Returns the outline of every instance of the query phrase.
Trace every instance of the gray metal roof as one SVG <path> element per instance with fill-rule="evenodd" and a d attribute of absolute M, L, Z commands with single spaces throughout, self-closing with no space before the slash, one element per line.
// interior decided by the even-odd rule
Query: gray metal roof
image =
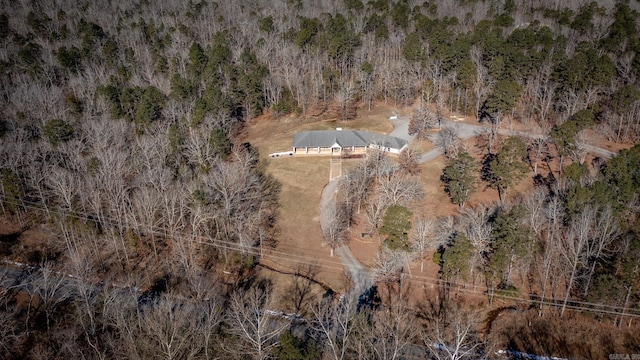
<path fill-rule="evenodd" d="M 396 149 L 402 149 L 407 143 L 405 140 L 395 137 L 367 131 L 349 130 L 320 130 L 316 131 L 308 131 L 299 133 L 294 135 L 293 148 L 314 147 L 319 147 L 326 148 L 331 147 L 337 144 L 341 147 L 361 147 L 375 144 Z"/>

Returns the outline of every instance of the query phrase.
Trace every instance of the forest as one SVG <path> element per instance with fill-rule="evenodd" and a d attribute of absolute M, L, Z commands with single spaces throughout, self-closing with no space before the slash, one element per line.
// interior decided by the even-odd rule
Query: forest
<path fill-rule="evenodd" d="M 181 1 L 0 0 L 0 359 L 195 359 L 395 359 L 418 358 L 448 359 L 515 358 L 519 352 L 547 356 L 600 359 L 616 354 L 640 354 L 640 5 L 638 0 L 563 1 L 551 0 L 318 0 Z M 246 137 L 255 121 L 275 122 L 285 119 L 301 123 L 325 116 L 347 124 L 380 104 L 409 112 L 409 134 L 441 151 L 444 167 L 438 170 L 438 191 L 447 195 L 455 214 L 440 215 L 424 210 L 429 196 L 421 180 L 429 165 L 419 163 L 420 150 L 411 147 L 396 158 L 374 150 L 339 180 L 335 207 L 321 209 L 323 242 L 333 249 L 347 242 L 350 227 L 360 224 L 385 239 L 372 269 L 374 285 L 365 294 L 341 293 L 316 278 L 318 264 L 304 263 L 287 271 L 292 290 L 287 298 L 276 296 L 261 257 L 279 244 L 283 185 L 272 175 L 266 155 Z M 483 129 L 464 139 L 459 128 L 439 126 L 451 113 L 467 117 Z M 496 193 L 494 200 L 481 202 L 473 196 L 483 192 Z M 438 273 L 425 275 L 430 265 Z"/>

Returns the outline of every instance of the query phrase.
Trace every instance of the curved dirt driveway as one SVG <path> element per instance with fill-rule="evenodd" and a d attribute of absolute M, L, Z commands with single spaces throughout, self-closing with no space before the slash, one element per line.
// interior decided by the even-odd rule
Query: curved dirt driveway
<path fill-rule="evenodd" d="M 335 253 L 339 256 L 346 273 L 349 278 L 353 283 L 353 286 L 350 291 L 350 294 L 359 296 L 372 287 L 373 283 L 373 278 L 369 270 L 363 266 L 359 262 L 352 253 L 348 245 L 341 245 L 335 249 Z M 335 202 L 335 195 L 337 191 L 338 180 L 337 178 L 330 181 L 323 190 L 321 200 L 321 209 Z M 319 220 L 322 221 L 322 215 Z"/>

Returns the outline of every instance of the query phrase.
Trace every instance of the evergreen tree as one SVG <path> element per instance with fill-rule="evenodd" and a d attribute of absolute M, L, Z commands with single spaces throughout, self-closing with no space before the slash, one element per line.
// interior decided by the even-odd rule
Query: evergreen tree
<path fill-rule="evenodd" d="M 469 198 L 476 190 L 476 180 L 475 165 L 473 157 L 466 152 L 462 152 L 456 157 L 450 160 L 449 164 L 443 169 L 443 174 L 441 178 L 445 185 L 445 190 L 449 195 L 453 203 L 463 207 Z"/>
<path fill-rule="evenodd" d="M 489 186 L 497 190 L 499 195 L 500 200 L 503 200 L 508 188 L 518 183 L 524 177 L 528 170 L 528 168 L 524 160 L 526 156 L 526 146 L 522 140 L 516 137 L 510 137 L 505 140 L 501 149 L 495 157 L 493 157 L 489 163 L 489 175 L 488 173 Z"/>
<path fill-rule="evenodd" d="M 591 110 L 585 109 L 578 112 L 571 116 L 569 120 L 560 125 L 553 128 L 551 132 L 551 136 L 558 152 L 562 156 L 568 155 L 575 147 L 576 134 L 580 131 L 585 129 L 594 124 L 594 115 Z"/>
<path fill-rule="evenodd" d="M 214 153 L 218 156 L 223 158 L 231 152 L 232 145 L 229 139 L 226 134 L 222 129 L 218 128 L 214 128 L 210 134 L 209 140 L 209 144 Z"/>
<path fill-rule="evenodd" d="M 493 241 L 491 245 L 493 251 L 491 255 L 489 267 L 493 273 L 507 284 L 510 284 L 511 272 L 513 263 L 519 258 L 526 256 L 530 251 L 532 244 L 532 238 L 530 230 L 524 226 L 523 221 L 526 215 L 524 207 L 520 206 L 515 206 L 508 211 L 499 213 L 494 222 L 492 232 Z"/>
<path fill-rule="evenodd" d="M 275 358 L 279 360 L 317 360 L 321 358 L 321 355 L 315 342 L 311 342 L 309 343 L 301 341 L 293 335 L 291 331 L 287 330 L 280 335 L 277 346 L 274 351 Z"/>
<path fill-rule="evenodd" d="M 459 232 L 455 236 L 450 246 L 445 249 L 442 255 L 442 279 L 450 281 L 459 278 L 466 280 L 470 271 L 470 266 L 469 261 L 474 253 L 474 246 L 464 233 Z"/>
<path fill-rule="evenodd" d="M 614 197 L 611 201 L 617 209 L 626 208 L 636 194 L 640 193 L 640 145 L 636 145 L 629 149 L 625 149 L 620 151 L 619 155 L 610 160 L 604 167 L 602 172 L 604 177 L 604 180 L 612 190 Z"/>
<path fill-rule="evenodd" d="M 300 28 L 295 35 L 294 41 L 299 47 L 304 49 L 308 44 L 312 44 L 312 42 L 317 33 L 322 29 L 322 23 L 318 19 L 314 18 L 310 18 L 300 17 Z"/>
<path fill-rule="evenodd" d="M 249 116 L 257 116 L 261 114 L 265 105 L 265 99 L 263 93 L 263 80 L 269 73 L 268 69 L 263 65 L 258 62 L 255 54 L 245 49 L 240 56 L 240 69 L 241 73 L 238 84 L 244 100 L 244 107 Z"/>
<path fill-rule="evenodd" d="M 16 212 L 18 210 L 19 202 L 23 199 L 24 193 L 24 189 L 23 184 L 19 176 L 13 171 L 9 169 L 0 169 L 0 177 L 2 189 L 2 197 L 0 197 L 3 207 L 12 212 Z"/>
<path fill-rule="evenodd" d="M 422 61 L 424 58 L 424 52 L 422 43 L 420 38 L 418 34 L 414 32 L 407 35 L 402 51 L 403 55 L 407 61 L 414 63 Z"/>
<path fill-rule="evenodd" d="M 11 31 L 8 18 L 6 14 L 1 12 L 0 17 L 0 42 L 2 42 L 7 38 Z"/>
<path fill-rule="evenodd" d="M 171 79 L 171 96 L 178 100 L 188 100 L 193 98 L 197 93 L 197 86 L 192 83 L 189 79 L 181 77 L 179 73 L 175 73 Z"/>
<path fill-rule="evenodd" d="M 483 112 L 494 123 L 499 124 L 502 114 L 510 111 L 515 107 L 516 103 L 521 96 L 522 88 L 517 82 L 510 80 L 501 80 L 496 83 L 494 88 L 488 96 L 484 104 Z"/>
<path fill-rule="evenodd" d="M 140 131 L 145 126 L 154 121 L 160 118 L 164 104 L 165 98 L 164 94 L 159 90 L 152 86 L 148 86 L 142 94 L 140 102 L 136 110 L 134 120 Z"/>
<path fill-rule="evenodd" d="M 189 50 L 189 63 L 187 69 L 188 73 L 195 79 L 198 79 L 203 72 L 207 65 L 208 59 L 204 51 L 198 42 L 194 42 L 191 46 Z"/>
<path fill-rule="evenodd" d="M 69 140 L 73 137 L 74 131 L 73 127 L 69 124 L 63 120 L 59 119 L 52 119 L 46 122 L 42 130 L 43 134 L 53 146 L 58 146 L 61 142 Z"/>
<path fill-rule="evenodd" d="M 407 250 L 409 249 L 408 238 L 408 234 L 412 226 L 411 222 L 412 212 L 404 206 L 396 205 L 392 205 L 387 209 L 383 218 L 383 224 L 380 229 L 380 233 L 387 236 L 385 243 L 392 250 L 398 249 Z"/>
<path fill-rule="evenodd" d="M 56 56 L 58 61 L 61 66 L 70 70 L 76 73 L 80 68 L 81 53 L 79 49 L 73 46 L 68 49 L 64 47 L 59 48 Z"/>

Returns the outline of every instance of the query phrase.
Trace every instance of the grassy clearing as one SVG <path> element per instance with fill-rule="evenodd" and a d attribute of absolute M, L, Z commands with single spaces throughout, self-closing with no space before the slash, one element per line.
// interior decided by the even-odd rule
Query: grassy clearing
<path fill-rule="evenodd" d="M 434 160 L 428 162 L 420 166 L 421 171 L 420 178 L 423 184 L 426 195 L 420 206 L 417 209 L 420 214 L 431 217 L 435 217 L 452 214 L 456 212 L 456 206 L 452 204 L 448 196 L 443 190 L 442 182 L 440 180 L 445 163 L 444 157 L 440 156 Z"/>
<path fill-rule="evenodd" d="M 319 221 L 320 199 L 323 188 L 329 180 L 329 157 L 318 157 L 268 158 L 268 153 L 291 150 L 294 134 L 301 131 L 333 129 L 339 127 L 346 129 L 360 129 L 379 132 L 390 132 L 393 128 L 387 120 L 386 109 L 377 110 L 350 122 L 320 119 L 310 123 L 308 119 L 301 119 L 297 122 L 290 119 L 260 119 L 249 130 L 247 141 L 249 141 L 260 150 L 261 157 L 268 160 L 267 172 L 275 177 L 283 185 L 280 200 L 281 208 L 277 225 L 279 233 L 276 251 L 283 256 L 276 261 L 271 256 L 268 261 L 273 262 L 275 266 L 286 267 L 294 270 L 302 263 L 311 263 L 316 262 L 322 266 L 322 270 L 318 275 L 319 279 L 328 283 L 338 290 L 344 290 L 347 285 L 342 272 L 342 267 L 337 257 L 330 257 L 328 248 L 322 245 L 322 237 Z M 291 257 L 283 254 L 297 254 L 298 262 L 287 260 Z M 351 166 L 361 160 L 345 160 L 344 163 Z"/>
<path fill-rule="evenodd" d="M 322 237 L 319 221 L 320 200 L 322 191 L 329 179 L 329 156 L 304 156 L 288 158 L 268 158 L 268 154 L 279 151 L 287 151 L 291 149 L 295 133 L 310 130 L 329 130 L 340 126 L 344 129 L 365 130 L 389 134 L 393 128 L 388 119 L 391 113 L 391 107 L 381 106 L 375 108 L 370 112 L 362 112 L 357 119 L 347 122 L 327 118 L 303 119 L 288 118 L 274 119 L 265 118 L 256 120 L 248 130 L 246 141 L 250 142 L 260 150 L 261 157 L 268 160 L 267 172 L 275 177 L 283 185 L 280 200 L 281 206 L 277 226 L 279 232 L 276 254 L 283 255 L 276 260 L 271 256 L 267 261 L 281 268 L 296 269 L 302 263 L 316 263 L 322 266 L 317 278 L 329 284 L 337 290 L 342 292 L 348 285 L 345 280 L 341 263 L 337 257 L 330 257 L 329 249 L 322 245 Z M 442 205 L 450 206 L 450 202 L 440 187 L 439 178 L 444 163 L 439 159 L 422 166 L 422 176 L 427 193 L 422 210 L 427 214 L 433 216 L 441 211 Z M 362 159 L 343 160 L 343 175 L 354 168 Z M 423 141 L 416 144 L 421 151 L 428 151 L 433 147 L 429 141 Z M 378 246 L 367 245 L 365 249 L 353 249 L 369 253 Z M 293 261 L 286 254 L 296 254 L 298 261 Z M 291 279 L 282 279 L 284 283 Z"/>
<path fill-rule="evenodd" d="M 281 206 L 277 224 L 278 234 L 278 241 L 273 258 L 269 257 L 268 262 L 276 268 L 295 272 L 306 265 L 317 264 L 321 270 L 317 276 L 318 280 L 329 284 L 338 291 L 344 291 L 342 267 L 337 257 L 330 257 L 329 247 L 323 246 L 319 220 L 321 193 L 329 178 L 329 157 L 295 157 L 274 159 L 270 160 L 266 171 L 276 178 L 282 185 L 282 191 L 280 197 Z"/>

